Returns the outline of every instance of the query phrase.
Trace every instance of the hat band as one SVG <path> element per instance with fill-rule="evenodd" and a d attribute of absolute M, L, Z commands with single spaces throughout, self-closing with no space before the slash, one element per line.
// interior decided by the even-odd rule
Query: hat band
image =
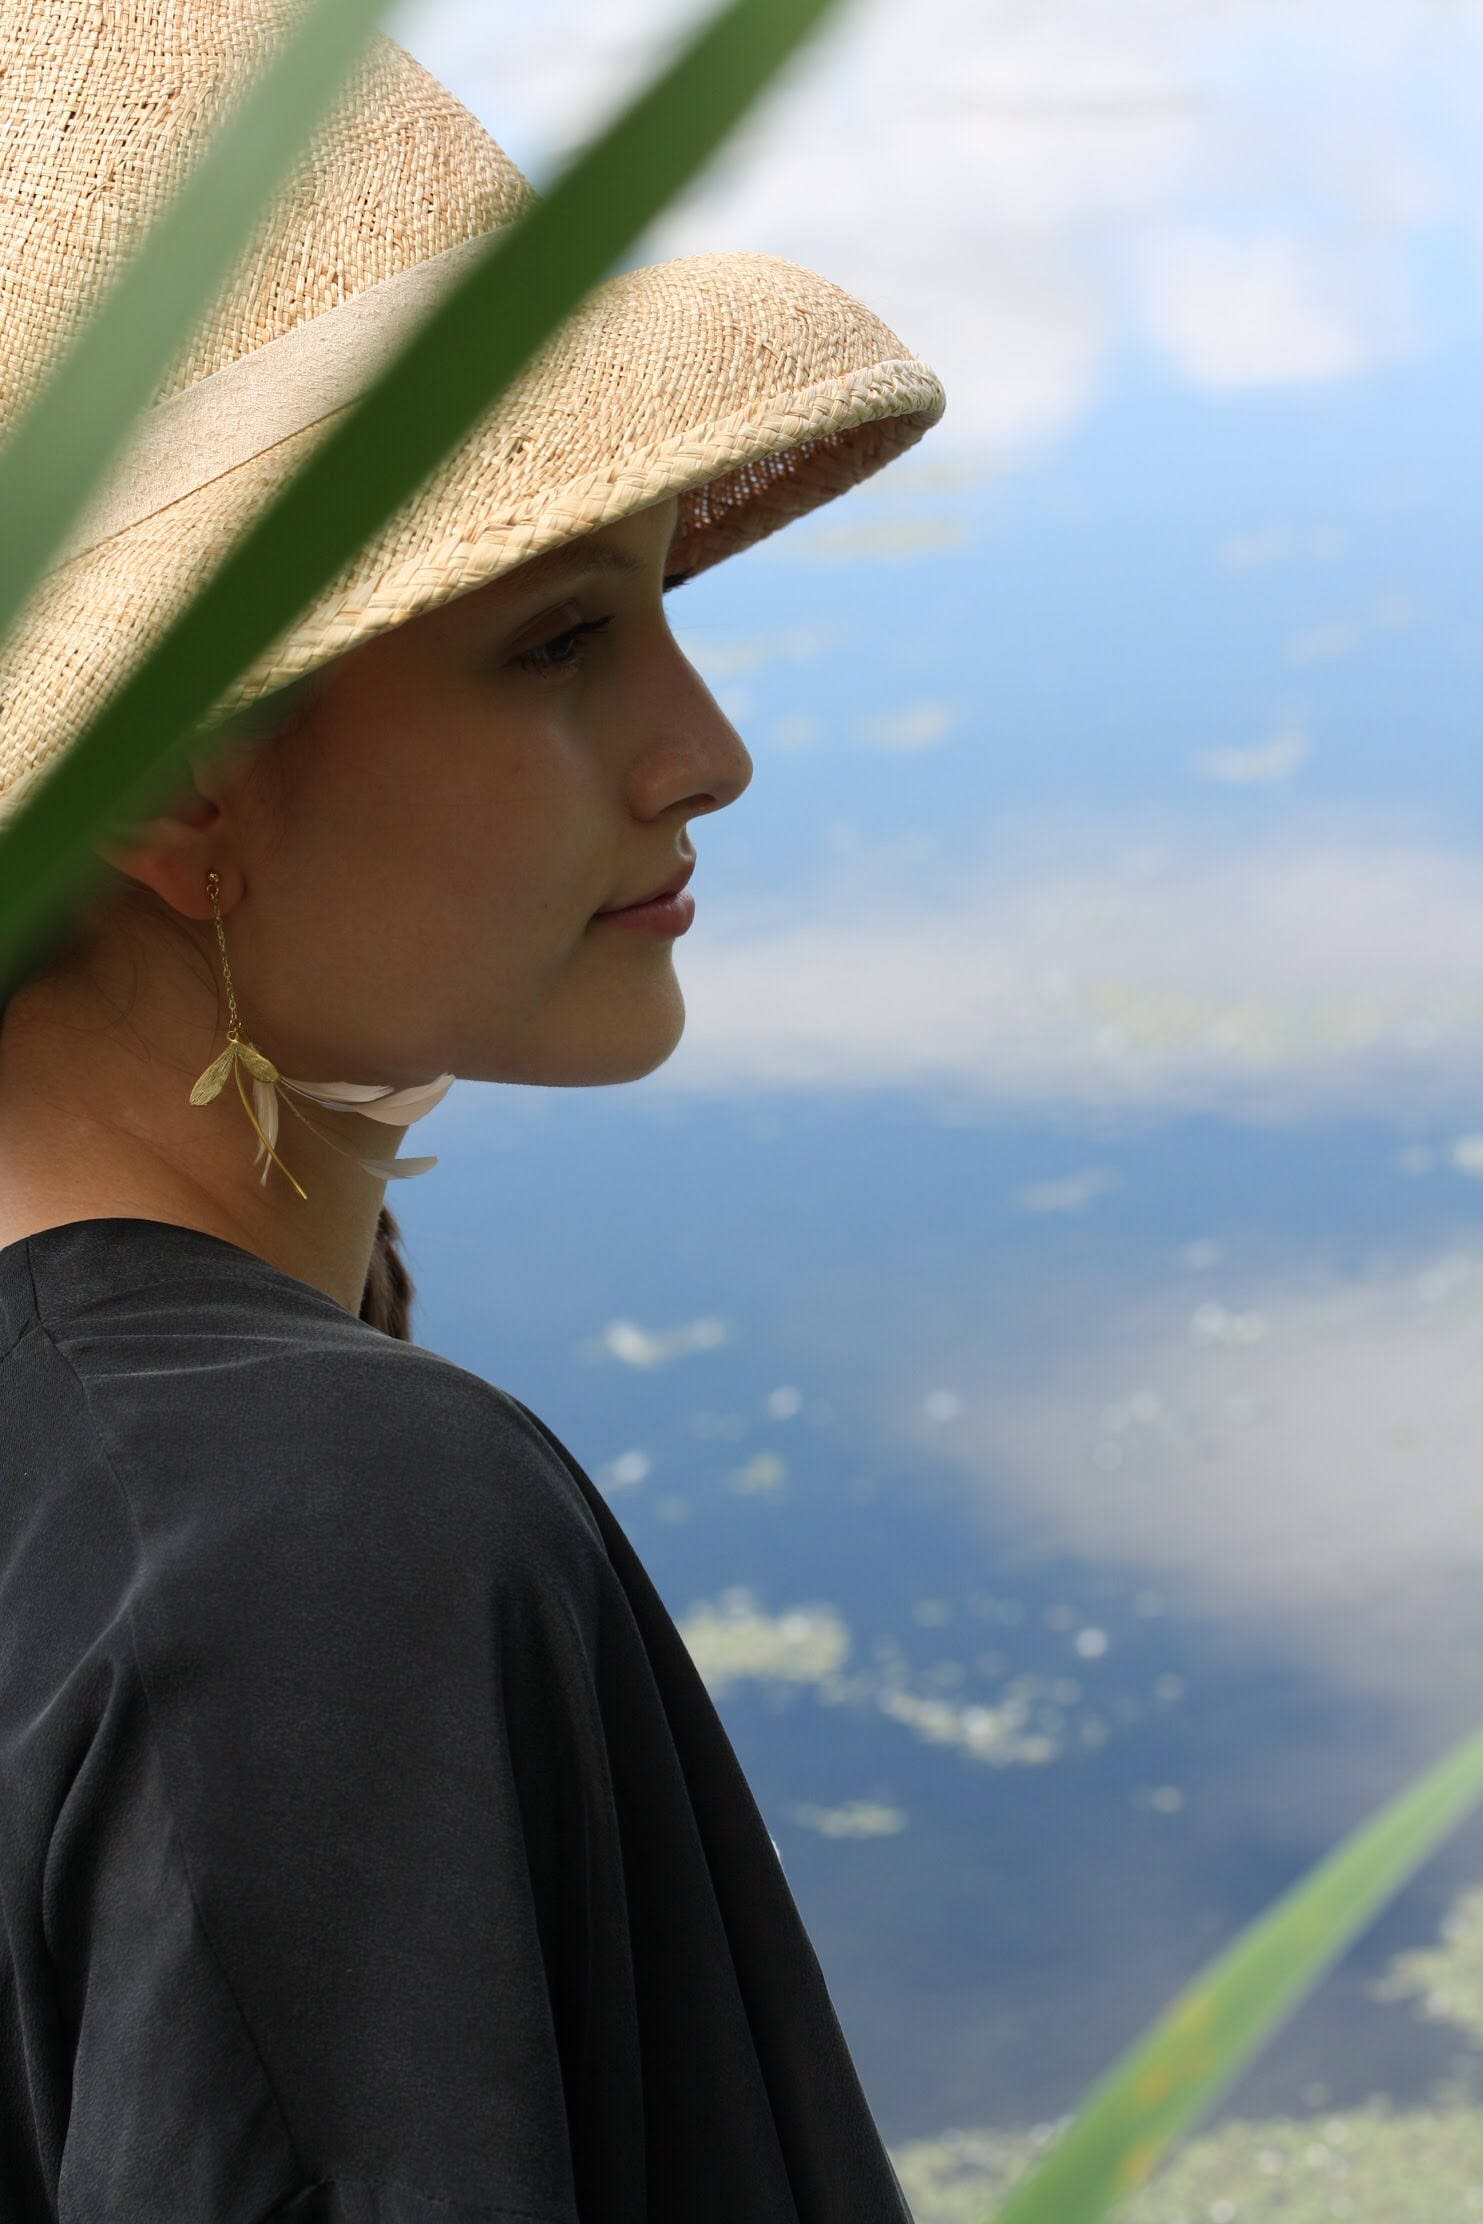
<path fill-rule="evenodd" d="M 355 294 L 151 407 L 140 420 L 119 463 L 64 545 L 52 568 L 75 559 L 354 402 L 436 303 L 488 251 L 493 234 L 485 232 Z"/>

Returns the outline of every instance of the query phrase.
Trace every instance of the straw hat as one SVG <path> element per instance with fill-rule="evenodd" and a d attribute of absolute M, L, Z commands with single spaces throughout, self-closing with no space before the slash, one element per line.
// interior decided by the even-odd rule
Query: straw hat
<path fill-rule="evenodd" d="M 238 709 L 416 613 L 488 582 L 545 550 L 677 494 L 681 500 L 674 564 L 702 572 L 860 482 L 918 441 L 946 407 L 940 380 L 874 313 L 829 279 L 780 256 L 736 250 L 690 255 L 622 273 L 595 287 L 418 492 L 215 706 L 215 716 Z M 0 651 L 0 824 L 11 815 L 239 533 L 315 446 L 444 285 L 538 198 L 520 171 L 471 114 L 397 44 L 380 36 L 147 413 L 139 434 Z M 73 331 L 172 192 L 230 100 L 299 13 L 303 0 L 0 0 L 0 442 L 9 434 Z"/>

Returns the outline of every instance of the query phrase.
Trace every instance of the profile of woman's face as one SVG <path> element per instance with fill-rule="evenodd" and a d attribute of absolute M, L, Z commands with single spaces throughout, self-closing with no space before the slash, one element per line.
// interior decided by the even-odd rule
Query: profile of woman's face
<path fill-rule="evenodd" d="M 751 755 L 671 633 L 663 594 L 679 503 L 672 497 L 557 552 L 610 559 L 602 568 L 557 572 L 541 558 L 362 644 L 331 667 L 302 727 L 286 736 L 263 773 L 273 792 L 254 795 L 251 778 L 229 806 L 243 893 L 224 923 L 246 1029 L 288 1074 L 411 1081 L 445 1070 L 476 1079 L 574 1086 L 641 1078 L 666 1060 L 682 1037 L 685 1012 L 669 937 L 617 928 L 594 915 L 650 894 L 691 856 L 690 820 L 733 803 L 751 781 Z"/>

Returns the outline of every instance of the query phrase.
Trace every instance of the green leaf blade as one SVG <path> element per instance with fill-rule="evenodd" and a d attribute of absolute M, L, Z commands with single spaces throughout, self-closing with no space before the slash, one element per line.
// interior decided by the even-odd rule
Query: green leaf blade
<path fill-rule="evenodd" d="M 1141 2040 L 1096 2084 L 1071 2124 L 995 2213 L 990 2224 L 1093 2224 L 1146 2181 L 1173 2140 L 1210 2106 L 1278 2029 L 1381 1907 L 1397 1893 L 1463 1817 L 1483 1799 L 1483 1730 L 1476 1731 L 1325 1858 L 1194 1980 Z"/>

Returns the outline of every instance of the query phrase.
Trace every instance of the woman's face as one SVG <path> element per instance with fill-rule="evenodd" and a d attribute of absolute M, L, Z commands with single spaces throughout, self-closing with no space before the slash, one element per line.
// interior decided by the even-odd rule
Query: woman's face
<path fill-rule="evenodd" d="M 290 1075 L 414 1081 L 448 1069 L 468 1078 L 571 1087 L 641 1078 L 669 1058 L 683 1033 L 684 1007 L 669 937 L 629 931 L 593 916 L 656 890 L 692 855 L 688 821 L 734 802 L 752 778 L 749 751 L 671 635 L 662 596 L 677 497 L 586 536 L 580 551 L 626 558 L 630 566 L 551 576 L 542 558 L 361 645 L 332 667 L 306 721 L 237 792 L 225 791 L 242 891 L 223 921 L 244 1030 Z M 704 912 L 703 862 L 695 888 Z"/>

